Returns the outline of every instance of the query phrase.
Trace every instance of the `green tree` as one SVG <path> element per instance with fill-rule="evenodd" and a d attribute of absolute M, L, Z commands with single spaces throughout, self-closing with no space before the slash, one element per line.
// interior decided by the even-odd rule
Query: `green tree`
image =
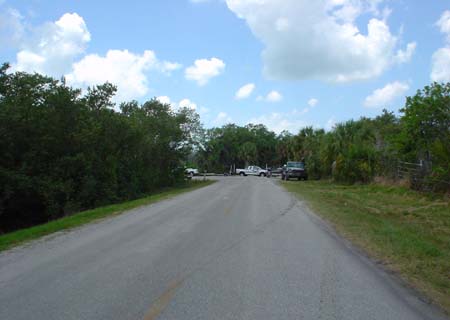
<path fill-rule="evenodd" d="M 192 152 L 196 134 L 201 130 L 198 115 L 188 110 L 172 111 L 169 105 L 164 105 L 153 99 L 140 105 L 135 101 L 120 103 L 120 111 L 116 111 L 113 99 L 116 87 L 108 83 L 90 88 L 83 97 L 80 90 L 68 87 L 64 80 L 59 81 L 38 74 L 8 73 L 8 65 L 4 64 L 0 70 L 0 152 L 0 233 L 40 223 L 84 209 L 127 199 L 131 199 L 150 193 L 159 188 L 172 185 L 183 179 L 182 165 L 188 154 Z"/>
<path fill-rule="evenodd" d="M 401 111 L 403 115 L 401 122 L 403 126 L 402 137 L 402 148 L 401 152 L 406 160 L 413 161 L 418 161 L 423 160 L 432 163 L 432 174 L 430 178 L 430 183 L 436 182 L 441 188 L 448 189 L 450 185 L 450 83 L 444 84 L 434 83 L 421 90 L 417 91 L 416 95 L 407 98 L 405 106 Z"/>
<path fill-rule="evenodd" d="M 239 158 L 243 161 L 245 162 L 245 166 L 247 166 L 251 163 L 252 163 L 256 160 L 258 153 L 257 148 L 255 143 L 251 142 L 246 142 L 240 146 L 238 153 Z"/>

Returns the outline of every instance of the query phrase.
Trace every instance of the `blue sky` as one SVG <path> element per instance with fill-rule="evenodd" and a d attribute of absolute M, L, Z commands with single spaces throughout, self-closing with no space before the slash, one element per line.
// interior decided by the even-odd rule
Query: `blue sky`
<path fill-rule="evenodd" d="M 107 81 L 117 84 L 119 89 L 116 101 L 135 99 L 142 102 L 155 96 L 174 107 L 187 106 L 196 109 L 206 127 L 219 126 L 231 121 L 243 125 L 250 122 L 264 124 L 277 132 L 287 129 L 294 133 L 303 126 L 310 125 L 329 129 L 334 123 L 362 116 L 376 116 L 384 108 L 395 111 L 402 107 L 404 98 L 434 80 L 443 82 L 450 80 L 450 2 L 441 0 L 233 0 L 218 0 L 88 1 L 0 0 L 0 59 L 12 63 L 13 70 L 34 71 L 57 77 L 66 76 L 69 83 L 82 88 Z"/>

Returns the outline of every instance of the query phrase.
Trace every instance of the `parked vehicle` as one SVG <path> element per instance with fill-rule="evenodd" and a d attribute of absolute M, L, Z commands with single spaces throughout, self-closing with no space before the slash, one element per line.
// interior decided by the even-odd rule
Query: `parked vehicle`
<path fill-rule="evenodd" d="M 280 167 L 276 168 L 272 168 L 272 174 L 282 174 L 283 168 L 284 167 Z"/>
<path fill-rule="evenodd" d="M 199 171 L 198 173 L 198 169 L 192 168 L 186 168 L 185 171 L 186 175 L 192 178 L 193 176 L 198 175 Z"/>
<path fill-rule="evenodd" d="M 304 162 L 296 162 L 290 161 L 283 167 L 282 176 L 282 180 L 288 180 L 291 178 L 296 178 L 299 180 L 307 180 L 308 176 L 306 168 Z"/>
<path fill-rule="evenodd" d="M 248 166 L 247 169 L 236 169 L 236 174 L 240 175 L 241 176 L 253 175 L 256 176 L 267 176 L 268 172 L 268 171 L 257 166 Z"/>

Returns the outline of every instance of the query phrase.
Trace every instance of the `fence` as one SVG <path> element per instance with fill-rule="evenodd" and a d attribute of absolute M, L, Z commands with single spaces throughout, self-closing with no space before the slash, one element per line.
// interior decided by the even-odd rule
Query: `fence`
<path fill-rule="evenodd" d="M 436 179 L 432 177 L 432 162 L 422 161 L 418 163 L 414 163 L 399 161 L 397 163 L 396 180 L 407 180 L 411 183 L 411 188 L 419 190 L 430 191 L 435 191 L 438 189 L 442 190 L 443 189 L 450 190 L 450 181 L 445 181 L 440 179 Z"/>

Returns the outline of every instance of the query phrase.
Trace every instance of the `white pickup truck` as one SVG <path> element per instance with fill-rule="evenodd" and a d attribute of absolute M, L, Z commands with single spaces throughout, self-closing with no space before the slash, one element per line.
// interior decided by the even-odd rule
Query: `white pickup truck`
<path fill-rule="evenodd" d="M 246 169 L 236 169 L 236 174 L 240 175 L 241 176 L 253 175 L 258 176 L 267 176 L 268 172 L 268 171 L 257 166 L 248 166 L 248 168 Z"/>
<path fill-rule="evenodd" d="M 185 173 L 188 177 L 192 178 L 194 175 L 198 175 L 199 174 L 198 169 L 191 168 L 187 168 L 185 169 Z"/>

